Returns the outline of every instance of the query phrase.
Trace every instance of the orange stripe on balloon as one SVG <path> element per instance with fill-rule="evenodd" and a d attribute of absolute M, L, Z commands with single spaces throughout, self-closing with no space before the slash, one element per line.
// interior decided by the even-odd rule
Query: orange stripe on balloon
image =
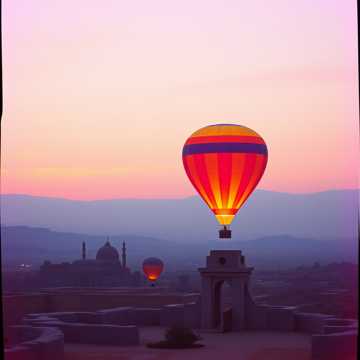
<path fill-rule="evenodd" d="M 227 208 L 234 208 L 234 206 L 233 206 L 238 190 L 244 169 L 245 163 L 245 158 L 244 154 L 238 153 L 235 153 L 231 154 L 232 159 L 231 174 L 231 179 L 229 191 L 229 195 L 227 204 Z"/>
<path fill-rule="evenodd" d="M 209 207 L 211 208 L 211 202 L 206 193 L 201 183 L 196 167 L 195 163 L 194 158 L 195 155 L 190 155 L 183 158 L 183 162 L 185 170 L 188 176 L 188 177 L 192 184 Z"/>
<path fill-rule="evenodd" d="M 210 126 L 200 129 L 192 134 L 191 137 L 204 136 L 211 136 L 230 135 L 251 136 L 255 136 L 260 137 L 256 132 L 246 127 L 239 125 L 233 125 L 227 126 L 221 125 L 217 125 L 215 126 Z"/>
<path fill-rule="evenodd" d="M 221 188 L 220 186 L 218 166 L 219 160 L 219 154 L 215 153 L 211 153 L 209 154 L 204 154 L 204 159 L 207 171 L 207 174 L 210 185 L 214 199 L 215 199 L 216 205 L 214 208 L 221 208 L 223 207 L 221 194 Z"/>

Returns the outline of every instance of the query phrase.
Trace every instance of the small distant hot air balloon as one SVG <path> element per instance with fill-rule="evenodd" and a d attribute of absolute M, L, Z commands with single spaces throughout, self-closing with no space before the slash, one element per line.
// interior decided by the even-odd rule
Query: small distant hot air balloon
<path fill-rule="evenodd" d="M 261 136 L 254 131 L 244 126 L 232 124 L 218 124 L 202 128 L 192 134 L 184 144 L 182 156 L 185 170 L 192 184 L 215 215 L 218 221 L 224 227 L 219 232 L 220 238 L 231 238 L 231 231 L 227 229 L 237 212 L 247 199 L 258 184 L 265 170 L 268 157 L 267 147 Z"/>
<path fill-rule="evenodd" d="M 143 261 L 143 271 L 149 281 L 154 282 L 158 279 L 163 270 L 164 266 L 163 262 L 160 259 L 153 257 L 149 258 L 148 258 Z"/>

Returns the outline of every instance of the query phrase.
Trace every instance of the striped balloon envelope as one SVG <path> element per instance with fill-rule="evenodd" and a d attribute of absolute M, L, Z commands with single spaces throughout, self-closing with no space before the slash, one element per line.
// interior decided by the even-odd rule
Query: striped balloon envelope
<path fill-rule="evenodd" d="M 182 155 L 185 171 L 192 184 L 215 215 L 219 223 L 225 227 L 230 225 L 235 215 L 253 191 L 259 182 L 265 170 L 268 157 L 267 147 L 261 136 L 254 131 L 244 126 L 232 124 L 218 124 L 202 128 L 192 134 L 185 143 Z"/>

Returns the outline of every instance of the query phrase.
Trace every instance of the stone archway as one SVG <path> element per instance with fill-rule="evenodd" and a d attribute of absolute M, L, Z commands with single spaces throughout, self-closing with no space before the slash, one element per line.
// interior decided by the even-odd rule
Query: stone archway
<path fill-rule="evenodd" d="M 224 281 L 220 280 L 214 284 L 214 304 L 213 309 L 214 315 L 213 313 L 214 321 L 214 327 L 217 328 L 221 325 L 221 318 L 222 306 L 221 292 Z"/>
<path fill-rule="evenodd" d="M 227 332 L 232 330 L 232 303 L 231 282 L 228 280 L 219 280 L 214 283 L 214 304 L 213 308 L 214 314 L 213 313 L 214 321 L 214 327 L 218 329 L 223 332 Z"/>
<path fill-rule="evenodd" d="M 245 266 L 245 261 L 244 257 L 239 250 L 212 250 L 207 258 L 207 267 L 199 269 L 202 280 L 202 328 L 207 329 L 217 329 L 221 326 L 223 331 L 228 331 L 231 329 L 235 331 L 239 331 L 246 328 L 246 307 L 249 302 L 249 294 L 247 290 L 248 284 L 252 269 Z M 232 309 L 227 312 L 222 313 L 221 306 L 222 295 L 221 290 L 225 282 L 229 284 L 232 301 Z"/>

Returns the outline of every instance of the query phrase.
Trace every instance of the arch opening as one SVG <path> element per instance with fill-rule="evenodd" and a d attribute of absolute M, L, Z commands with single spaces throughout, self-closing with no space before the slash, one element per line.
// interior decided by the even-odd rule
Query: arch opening
<path fill-rule="evenodd" d="M 231 282 L 224 280 L 220 280 L 215 284 L 214 291 L 214 328 L 216 328 L 223 332 L 227 332 L 232 330 L 232 308 L 233 304 L 232 297 L 232 291 Z"/>

